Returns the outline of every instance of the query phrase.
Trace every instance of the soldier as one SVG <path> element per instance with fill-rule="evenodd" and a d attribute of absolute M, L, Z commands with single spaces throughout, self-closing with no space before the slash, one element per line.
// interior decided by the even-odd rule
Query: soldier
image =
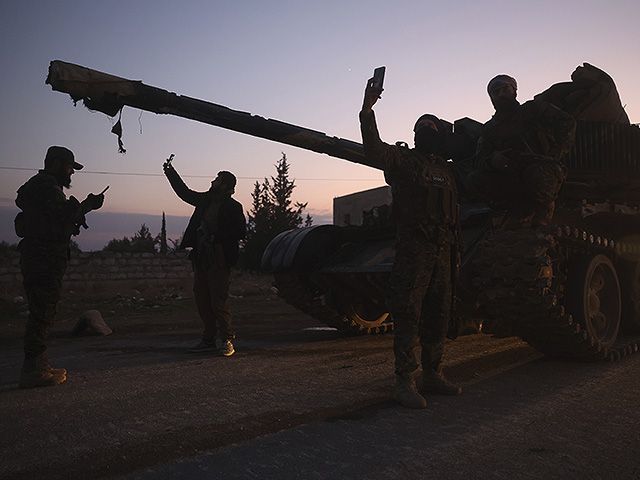
<path fill-rule="evenodd" d="M 194 290 L 195 300 L 204 328 L 202 340 L 189 351 L 196 353 L 219 351 L 223 356 L 230 356 L 235 352 L 232 341 L 236 336 L 232 326 L 232 316 L 228 303 L 230 280 L 230 267 L 236 265 L 239 257 L 239 241 L 245 237 L 246 225 L 242 205 L 231 197 L 235 190 L 236 178 L 231 172 L 220 171 L 207 192 L 197 192 L 189 189 L 168 160 L 163 166 L 164 172 L 178 197 L 195 207 L 183 237 L 180 248 L 192 247 L 190 254 L 194 272 Z M 216 338 L 221 339 L 222 344 L 219 350 L 216 345 Z"/>
<path fill-rule="evenodd" d="M 495 110 L 494 116 L 484 125 L 474 161 L 475 170 L 466 177 L 465 184 L 468 191 L 486 200 L 492 207 L 509 211 L 516 225 L 530 225 L 535 227 L 548 224 L 552 218 L 558 193 L 567 175 L 567 168 L 560 160 L 572 147 L 575 135 L 576 123 L 572 117 L 551 104 L 541 100 L 532 100 L 521 105 L 516 99 L 517 81 L 508 75 L 498 75 L 489 82 L 487 90 Z"/>
<path fill-rule="evenodd" d="M 461 238 L 458 217 L 458 199 L 455 181 L 445 160 L 433 154 L 444 141 L 445 127 L 437 117 L 427 114 L 420 117 L 415 125 L 415 148 L 411 149 L 405 144 L 390 145 L 381 141 L 372 108 L 382 91 L 370 78 L 366 88 L 360 118 L 362 136 L 365 156 L 384 171 L 386 181 L 392 188 L 391 218 L 397 225 L 396 255 L 389 283 L 387 303 L 395 325 L 394 347 L 396 380 L 395 399 L 404 406 L 411 408 L 423 408 L 428 406 L 423 395 L 434 393 L 457 395 L 461 393 L 461 388 L 450 383 L 444 378 L 441 368 L 444 340 L 451 314 L 453 285 Z M 420 363 L 416 357 L 421 346 Z M 422 365 L 422 377 L 419 369 Z"/>
<path fill-rule="evenodd" d="M 104 194 L 89 194 L 82 203 L 72 196 L 68 200 L 62 188 L 70 188 L 72 174 L 84 167 L 75 161 L 74 154 L 65 147 L 53 146 L 48 149 L 44 161 L 44 168 L 18 189 L 16 203 L 21 210 L 15 221 L 16 234 L 23 239 L 19 243 L 21 273 L 29 307 L 29 315 L 25 329 L 24 344 L 25 357 L 19 383 L 20 388 L 39 387 L 57 385 L 66 380 L 66 369 L 53 369 L 49 364 L 46 351 L 46 344 L 49 330 L 53 323 L 62 287 L 62 279 L 67 266 L 71 235 L 78 234 L 80 225 L 85 225 L 84 214 L 103 206 Z"/>

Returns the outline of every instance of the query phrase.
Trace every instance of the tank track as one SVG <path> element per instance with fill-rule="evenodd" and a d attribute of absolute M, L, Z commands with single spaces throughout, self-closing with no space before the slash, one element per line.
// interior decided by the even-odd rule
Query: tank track
<path fill-rule="evenodd" d="M 502 336 L 517 336 L 544 354 L 582 360 L 604 360 L 613 361 L 639 351 L 640 335 L 628 335 L 621 331 L 614 345 L 607 349 L 565 311 L 561 303 L 566 277 L 562 269 L 562 261 L 576 254 L 604 254 L 613 259 L 621 252 L 636 252 L 640 247 L 636 244 L 620 244 L 565 225 L 559 225 L 542 229 L 496 230 L 489 231 L 478 250 L 478 255 L 474 261 L 474 286 L 479 289 L 478 306 L 486 319 L 482 327 L 482 332 Z"/>

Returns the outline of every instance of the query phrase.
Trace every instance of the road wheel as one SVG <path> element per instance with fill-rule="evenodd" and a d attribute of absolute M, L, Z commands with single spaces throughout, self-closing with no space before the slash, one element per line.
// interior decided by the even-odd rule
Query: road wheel
<path fill-rule="evenodd" d="M 621 282 L 622 310 L 621 324 L 624 331 L 628 333 L 636 334 L 640 334 L 640 262 L 622 262 L 619 267 L 619 275 Z"/>
<path fill-rule="evenodd" d="M 565 294 L 563 302 L 567 311 L 586 329 L 590 336 L 607 348 L 611 347 L 615 342 L 620 328 L 621 312 L 621 299 L 620 286 L 615 268 L 608 257 L 600 254 L 595 256 L 579 257 L 572 260 L 568 273 Z"/>
<path fill-rule="evenodd" d="M 371 304 L 358 303 L 357 301 L 347 301 L 343 303 L 343 312 L 347 320 L 352 326 L 368 333 L 383 333 L 393 328 L 393 324 L 389 320 L 389 314 L 384 306 L 378 306 Z"/>

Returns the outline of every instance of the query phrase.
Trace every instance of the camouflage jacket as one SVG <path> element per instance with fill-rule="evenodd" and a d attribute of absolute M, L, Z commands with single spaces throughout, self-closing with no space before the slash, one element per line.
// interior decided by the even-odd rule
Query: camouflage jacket
<path fill-rule="evenodd" d="M 63 191 L 62 187 L 53 176 L 41 170 L 18 189 L 15 203 L 21 210 L 15 221 L 16 234 L 31 242 L 35 241 L 68 245 L 71 235 L 79 233 L 79 225 L 84 222 L 84 216 L 86 212 L 78 200 L 74 197 L 67 198 Z"/>
<path fill-rule="evenodd" d="M 575 135 L 576 123 L 572 116 L 556 107 L 552 104 L 541 100 L 531 100 L 519 106 L 514 112 L 504 113 L 497 112 L 483 127 L 483 133 L 478 141 L 475 165 L 481 167 L 486 165 L 489 158 L 496 151 L 510 150 L 530 154 L 536 154 L 548 156 L 558 161 L 567 154 L 573 145 Z"/>
<path fill-rule="evenodd" d="M 365 156 L 384 172 L 386 182 L 391 186 L 393 199 L 391 209 L 391 219 L 396 222 L 399 230 L 423 230 L 428 238 L 438 243 L 462 244 L 462 238 L 460 232 L 458 194 L 454 177 L 446 161 L 437 155 L 426 156 L 415 149 L 410 149 L 404 144 L 390 145 L 380 140 L 374 113 L 361 113 L 360 117 L 362 138 Z"/>

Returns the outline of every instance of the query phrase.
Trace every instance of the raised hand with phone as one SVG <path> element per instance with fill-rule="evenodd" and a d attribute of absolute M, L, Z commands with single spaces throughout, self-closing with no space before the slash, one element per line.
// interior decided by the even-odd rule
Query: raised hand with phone
<path fill-rule="evenodd" d="M 425 408 L 427 404 L 425 397 L 434 393 L 446 395 L 460 395 L 461 388 L 452 384 L 443 376 L 441 368 L 445 333 L 449 331 L 449 324 L 454 295 L 455 276 L 461 243 L 460 227 L 458 219 L 458 198 L 455 180 L 446 161 L 436 154 L 445 137 L 446 130 L 441 120 L 432 114 L 422 114 L 414 125 L 415 149 L 403 143 L 392 145 L 381 140 L 372 108 L 382 93 L 382 75 L 385 69 L 376 69 L 374 76 L 367 81 L 360 118 L 363 152 L 371 163 L 384 171 L 385 179 L 391 187 L 392 200 L 391 219 L 397 228 L 396 251 L 392 272 L 388 280 L 386 304 L 394 321 L 395 330 L 394 345 L 396 384 L 394 398 L 407 408 Z"/>
<path fill-rule="evenodd" d="M 163 166 L 163 170 L 165 171 L 168 169 L 173 168 L 172 166 L 172 162 L 175 156 L 173 153 L 169 156 L 169 158 L 164 162 Z"/>
<path fill-rule="evenodd" d="M 372 108 L 379 98 L 383 90 L 383 86 L 386 67 L 382 66 L 374 69 L 374 75 L 368 80 L 363 103 L 362 111 L 366 113 L 370 112 Z"/>

